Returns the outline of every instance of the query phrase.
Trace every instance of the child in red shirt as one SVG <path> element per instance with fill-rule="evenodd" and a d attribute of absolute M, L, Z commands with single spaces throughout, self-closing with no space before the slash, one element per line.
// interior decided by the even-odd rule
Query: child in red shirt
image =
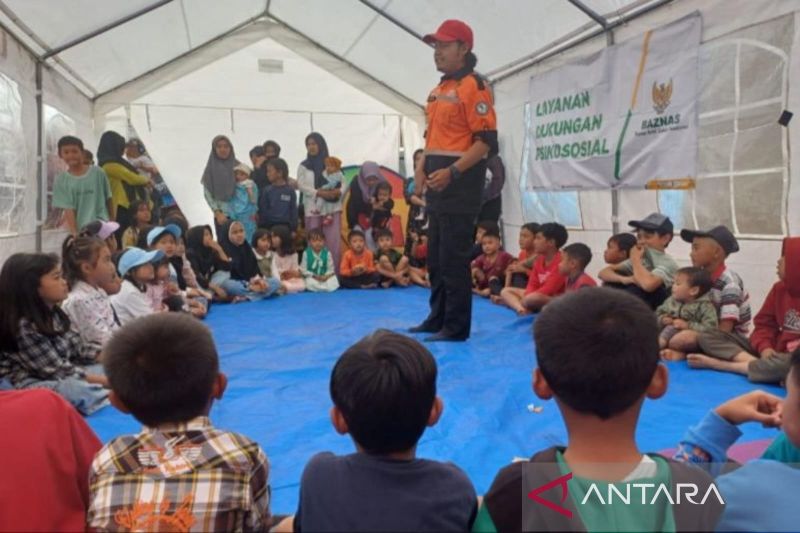
<path fill-rule="evenodd" d="M 502 290 L 507 268 L 513 260 L 513 256 L 502 250 L 499 233 L 492 230 L 487 230 L 482 237 L 482 244 L 483 254 L 476 258 L 472 263 L 473 292 L 484 297 L 488 297 L 492 294 L 499 295 Z"/>
<path fill-rule="evenodd" d="M 546 223 L 541 226 L 534 240 L 534 251 L 538 256 L 532 267 L 527 286 L 524 290 L 511 287 L 504 288 L 501 294 L 503 302 L 521 315 L 539 311 L 550 299 L 563 293 L 566 286 L 566 278 L 558 272 L 562 257 L 559 251 L 568 239 L 567 229 L 562 225 L 557 223 Z"/>
<path fill-rule="evenodd" d="M 520 228 L 519 239 L 519 244 L 520 250 L 518 258 L 511 263 L 506 272 L 506 276 L 504 287 L 512 287 L 520 289 L 524 289 L 527 285 L 530 273 L 537 256 L 534 247 L 534 242 L 536 234 L 541 226 L 537 223 L 526 223 Z M 503 304 L 501 296 L 493 294 L 491 297 L 492 303 Z"/>
<path fill-rule="evenodd" d="M 595 287 L 598 285 L 593 278 L 585 273 L 585 269 L 591 261 L 592 255 L 590 248 L 586 245 L 582 243 L 574 243 L 565 247 L 561 252 L 562 258 L 559 268 L 559 273 L 566 278 L 565 293 L 574 292 L 586 287 Z"/>

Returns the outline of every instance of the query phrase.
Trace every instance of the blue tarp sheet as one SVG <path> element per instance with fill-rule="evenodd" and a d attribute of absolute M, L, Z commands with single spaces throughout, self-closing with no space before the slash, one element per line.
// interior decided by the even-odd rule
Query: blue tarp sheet
<path fill-rule="evenodd" d="M 229 376 L 229 386 L 224 398 L 213 406 L 211 417 L 216 426 L 240 432 L 259 442 L 271 461 L 272 513 L 292 513 L 296 508 L 300 478 L 305 463 L 317 452 L 349 453 L 355 450 L 350 438 L 336 434 L 329 421 L 330 399 L 328 389 L 330 372 L 338 356 L 355 341 L 379 327 L 400 331 L 421 321 L 427 314 L 427 290 L 413 288 L 369 291 L 341 291 L 331 294 L 298 294 L 267 301 L 213 307 L 207 319 L 217 343 L 223 371 Z M 440 424 L 426 431 L 417 450 L 421 457 L 453 461 L 468 473 L 480 495 L 487 490 L 497 470 L 517 456 L 529 456 L 538 449 L 564 443 L 567 435 L 554 401 L 544 402 L 533 396 L 530 383 L 535 360 L 530 318 L 518 318 L 510 311 L 476 298 L 473 314 L 473 335 L 467 343 L 437 343 L 429 346 L 439 365 L 438 391 L 446 406 Z M 722 401 L 755 388 L 741 376 L 688 369 L 684 363 L 669 363 L 670 385 L 668 394 L 658 401 L 646 401 L 637 434 L 641 449 L 655 452 L 675 445 L 685 429 Z M 89 422 L 104 442 L 117 435 L 138 432 L 141 427 L 134 419 L 109 407 L 90 417 Z M 749 423 L 740 442 L 771 438 L 778 432 Z M 539 414 L 527 410 L 530 403 L 544 407 Z M 784 392 L 776 387 L 764 387 L 783 396 Z"/>

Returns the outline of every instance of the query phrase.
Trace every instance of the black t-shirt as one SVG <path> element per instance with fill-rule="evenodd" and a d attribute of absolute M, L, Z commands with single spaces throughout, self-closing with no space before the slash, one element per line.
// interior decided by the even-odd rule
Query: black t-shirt
<path fill-rule="evenodd" d="M 475 518 L 477 507 L 476 493 L 466 474 L 455 465 L 422 459 L 404 461 L 381 458 L 362 453 L 340 456 L 326 452 L 315 455 L 306 466 L 301 480 L 300 499 L 294 524 L 297 531 L 469 531 Z"/>

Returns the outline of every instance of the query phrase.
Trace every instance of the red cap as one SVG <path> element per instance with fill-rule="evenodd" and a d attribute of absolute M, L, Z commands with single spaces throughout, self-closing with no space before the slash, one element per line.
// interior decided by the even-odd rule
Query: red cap
<path fill-rule="evenodd" d="M 435 33 L 426 35 L 422 38 L 425 43 L 431 44 L 437 41 L 444 42 L 461 41 L 467 44 L 470 50 L 473 48 L 473 33 L 470 27 L 462 21 L 451 19 L 443 22 Z"/>

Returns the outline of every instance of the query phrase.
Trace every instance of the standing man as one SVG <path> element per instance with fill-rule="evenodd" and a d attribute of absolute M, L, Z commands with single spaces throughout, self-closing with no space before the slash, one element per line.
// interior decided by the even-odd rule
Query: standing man
<path fill-rule="evenodd" d="M 434 46 L 434 58 L 437 69 L 443 73 L 440 84 L 429 94 L 426 111 L 427 123 L 425 152 L 415 170 L 415 193 L 421 195 L 423 184 L 427 184 L 426 207 L 429 217 L 429 242 L 428 265 L 431 283 L 430 315 L 419 325 L 409 330 L 413 333 L 433 333 L 425 341 L 464 341 L 470 335 L 472 298 L 469 262 L 476 217 L 479 213 L 486 172 L 486 157 L 498 151 L 495 111 L 489 87 L 474 71 L 478 59 L 473 53 L 473 33 L 469 26 L 459 20 L 446 20 L 435 33 L 424 37 L 424 41 Z"/>

